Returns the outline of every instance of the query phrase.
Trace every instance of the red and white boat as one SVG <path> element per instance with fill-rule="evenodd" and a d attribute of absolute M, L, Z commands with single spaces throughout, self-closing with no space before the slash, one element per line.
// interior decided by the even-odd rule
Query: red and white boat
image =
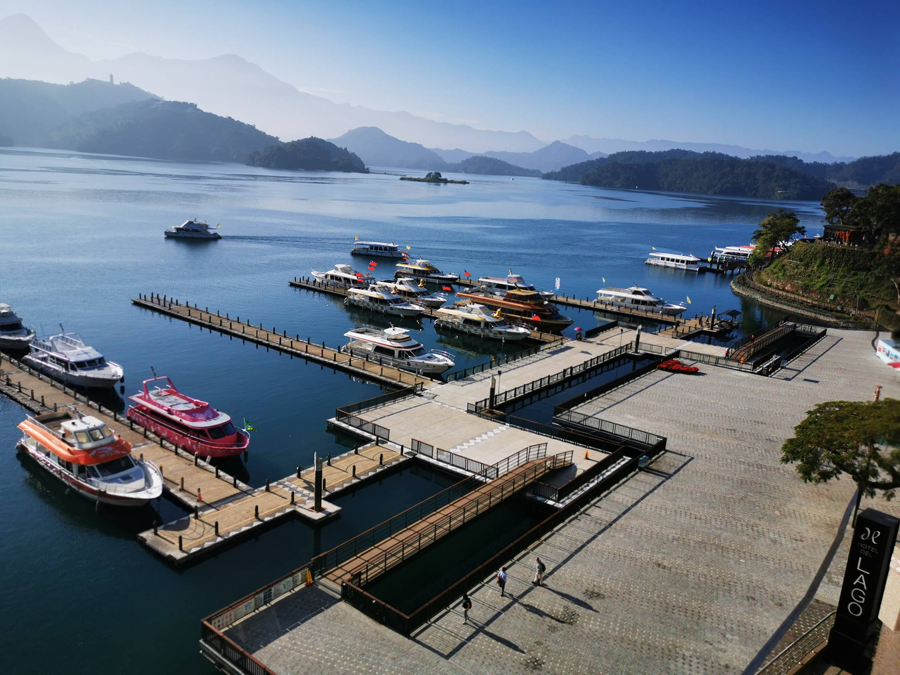
<path fill-rule="evenodd" d="M 83 416 L 66 410 L 29 417 L 17 426 L 24 432 L 16 448 L 32 457 L 41 467 L 86 498 L 107 504 L 123 506 L 141 506 L 161 496 L 163 489 L 163 478 L 159 469 L 151 462 L 142 459 L 136 461 L 131 455 L 131 443 L 111 432 L 103 420 L 90 416 Z"/>
<path fill-rule="evenodd" d="M 168 377 L 163 376 L 144 380 L 142 392 L 128 398 L 136 404 L 126 412 L 127 418 L 144 427 L 166 440 L 192 453 L 205 457 L 225 457 L 239 455 L 248 448 L 250 438 L 246 430 L 236 429 L 229 416 L 212 408 L 208 403 L 186 396 L 178 391 Z"/>

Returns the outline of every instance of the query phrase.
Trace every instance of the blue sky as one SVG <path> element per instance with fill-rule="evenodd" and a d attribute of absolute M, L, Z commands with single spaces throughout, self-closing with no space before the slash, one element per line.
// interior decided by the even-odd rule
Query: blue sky
<path fill-rule="evenodd" d="M 98 60 L 137 51 L 178 58 L 204 58 L 226 53 L 238 54 L 299 88 L 340 102 L 387 110 L 405 110 L 438 120 L 467 123 L 480 128 L 529 131 L 546 141 L 578 134 L 602 137 L 732 143 L 757 148 L 829 152 L 846 155 L 879 154 L 900 149 L 900 2 L 644 2 L 640 3 L 456 2 L 346 2 L 316 3 L 261 1 L 132 2 L 0 0 L 0 16 L 21 11 L 34 18 L 60 45 Z"/>

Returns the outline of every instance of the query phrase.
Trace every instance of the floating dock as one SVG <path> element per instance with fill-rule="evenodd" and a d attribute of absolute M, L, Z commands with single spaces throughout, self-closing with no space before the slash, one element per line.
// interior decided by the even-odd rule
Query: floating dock
<path fill-rule="evenodd" d="M 114 432 L 132 444 L 132 452 L 156 464 L 163 474 L 165 493 L 194 514 L 140 533 L 138 538 L 150 548 L 175 564 L 185 563 L 216 547 L 236 540 L 258 527 L 285 516 L 294 515 L 315 523 L 336 514 L 340 508 L 323 500 L 323 511 L 315 512 L 313 501 L 312 468 L 263 487 L 254 489 L 197 457 L 178 448 L 120 415 L 99 405 L 75 391 L 0 353 L 0 392 L 35 414 L 66 407 L 100 418 Z M 408 459 L 399 452 L 382 444 L 373 443 L 330 460 L 330 464 L 323 467 L 324 496 L 332 496 L 372 478 Z"/>
<path fill-rule="evenodd" d="M 428 387 L 436 384 L 437 380 L 380 363 L 374 359 L 349 355 L 320 343 L 312 343 L 310 339 L 301 339 L 298 335 L 291 337 L 283 330 L 280 334 L 273 325 L 271 330 L 236 317 L 232 319 L 227 312 L 224 318 L 219 313 L 171 298 L 150 293 L 131 300 L 133 304 L 236 338 L 255 343 L 280 352 L 326 365 L 332 368 L 353 374 L 362 378 L 395 387 L 422 386 Z"/>

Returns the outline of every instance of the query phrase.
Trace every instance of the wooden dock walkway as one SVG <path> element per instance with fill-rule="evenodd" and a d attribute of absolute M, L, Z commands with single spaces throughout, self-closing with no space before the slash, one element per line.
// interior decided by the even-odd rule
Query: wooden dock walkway
<path fill-rule="evenodd" d="M 101 406 L 73 390 L 0 353 L 0 392 L 35 414 L 66 407 L 100 418 L 112 431 L 131 443 L 133 453 L 155 463 L 163 474 L 165 493 L 195 514 L 141 533 L 137 536 L 147 546 L 175 564 L 187 562 L 214 547 L 233 541 L 257 527 L 287 515 L 294 515 L 316 522 L 336 514 L 340 508 L 323 500 L 323 512 L 313 510 L 313 468 L 308 469 L 264 487 L 254 489 L 199 458 L 174 446 L 115 412 Z M 400 453 L 384 445 L 372 444 L 334 458 L 323 470 L 325 498 L 350 488 L 408 459 Z"/>
<path fill-rule="evenodd" d="M 737 322 L 727 319 L 717 319 L 715 324 L 711 326 L 709 317 L 697 317 L 680 321 L 675 325 L 659 331 L 657 334 L 661 336 L 687 340 L 699 334 L 704 333 L 716 335 L 728 333 L 737 326 Z"/>
<path fill-rule="evenodd" d="M 399 369 L 392 366 L 379 364 L 376 360 L 345 354 L 338 349 L 328 347 L 323 343 L 312 343 L 309 338 L 301 339 L 299 335 L 291 337 L 283 330 L 280 334 L 274 326 L 269 330 L 260 325 L 254 325 L 236 316 L 233 320 L 227 312 L 225 318 L 218 312 L 212 312 L 208 309 L 156 294 L 140 296 L 132 300 L 133 304 L 218 332 L 294 356 L 310 360 L 370 380 L 396 387 L 406 387 L 420 384 L 427 387 L 437 384 L 436 380 Z"/>
<path fill-rule="evenodd" d="M 288 281 L 290 286 L 324 293 L 340 297 L 347 297 L 348 293 L 345 289 L 331 285 L 325 284 L 314 279 L 310 279 L 305 277 L 295 277 L 292 281 Z M 555 342 L 561 339 L 559 335 L 547 332 L 536 331 L 532 330 L 530 336 L 526 339 L 545 344 Z M 434 320 L 440 317 L 435 308 L 424 307 L 424 311 L 421 317 Z"/>
<path fill-rule="evenodd" d="M 337 584 L 346 579 L 351 579 L 355 585 L 362 586 L 429 546 L 520 491 L 554 469 L 562 468 L 563 464 L 552 456 L 533 460 L 519 466 L 491 481 L 480 485 L 468 493 L 393 535 L 340 564 L 325 575 L 325 579 Z"/>

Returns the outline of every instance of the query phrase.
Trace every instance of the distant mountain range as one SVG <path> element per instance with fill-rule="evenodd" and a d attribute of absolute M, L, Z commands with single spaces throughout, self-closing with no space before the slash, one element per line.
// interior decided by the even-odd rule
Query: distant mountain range
<path fill-rule="evenodd" d="M 792 150 L 782 151 L 752 149 L 735 145 L 670 141 L 666 140 L 633 141 L 605 138 L 597 138 L 582 135 L 570 137 L 562 142 L 582 149 L 588 153 L 602 152 L 608 154 L 629 151 L 662 151 L 676 149 L 684 149 L 700 153 L 707 152 L 715 152 L 742 158 L 766 155 L 776 155 L 793 156 L 808 162 L 822 162 L 827 163 L 852 161 L 854 157 L 836 157 L 827 152 L 811 153 Z"/>
<path fill-rule="evenodd" d="M 83 55 L 68 51 L 53 42 L 33 20 L 22 14 L 0 19 L 0 77 L 22 78 L 55 83 L 77 82 L 89 78 L 107 80 L 111 74 L 118 81 L 126 81 L 166 99 L 196 103 L 202 110 L 244 121 L 285 140 L 308 136 L 337 137 L 351 129 L 373 126 L 396 138 L 420 144 L 435 151 L 447 163 L 457 163 L 478 153 L 521 166 L 547 172 L 586 158 L 573 155 L 565 159 L 524 158 L 517 155 L 544 149 L 548 144 L 526 131 L 510 132 L 477 129 L 467 125 L 438 122 L 405 112 L 389 112 L 333 102 L 301 91 L 236 55 L 225 55 L 203 60 L 180 60 L 135 53 L 115 59 L 94 62 Z M 750 149 L 732 145 L 688 143 L 660 140 L 638 142 L 580 136 L 562 140 L 560 145 L 580 149 L 589 155 L 627 150 L 662 150 L 674 148 L 721 152 L 740 157 L 767 154 L 794 155 L 804 160 L 830 162 L 850 158 L 836 158 L 827 153 L 780 152 Z M 547 157 L 554 157 L 573 150 L 558 147 L 547 151 Z"/>

